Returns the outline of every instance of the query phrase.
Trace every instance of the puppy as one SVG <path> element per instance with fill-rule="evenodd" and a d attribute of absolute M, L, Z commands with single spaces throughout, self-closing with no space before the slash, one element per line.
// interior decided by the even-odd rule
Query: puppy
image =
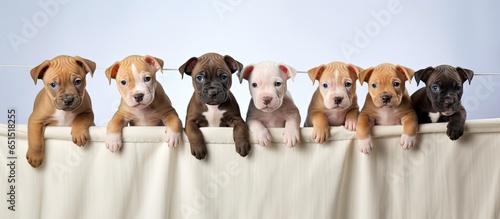
<path fill-rule="evenodd" d="M 122 128 L 130 124 L 132 126 L 166 126 L 166 142 L 169 147 L 176 147 L 179 143 L 181 139 L 182 124 L 168 97 L 160 84 L 156 79 L 155 73 L 163 68 L 163 60 L 152 56 L 145 56 L 131 55 L 121 61 L 116 62 L 105 71 L 106 76 L 111 85 L 111 78 L 116 80 L 118 89 L 121 95 L 121 101 L 117 111 L 107 125 L 106 141 L 105 146 L 112 152 L 118 152 L 122 146 Z"/>
<path fill-rule="evenodd" d="M 232 82 L 232 74 L 241 71 L 243 65 L 228 55 L 223 56 L 216 53 L 207 53 L 199 57 L 193 57 L 186 61 L 179 69 L 181 75 L 187 74 L 192 77 L 192 83 L 195 90 L 189 102 L 187 110 L 185 131 L 189 141 L 192 155 L 199 159 L 203 159 L 207 154 L 207 150 L 203 136 L 200 127 L 233 127 L 233 136 L 237 153 L 244 157 L 248 154 L 251 148 L 249 137 L 249 130 L 241 115 L 238 103 L 230 90 Z"/>
<path fill-rule="evenodd" d="M 290 94 L 287 89 L 286 81 L 291 78 L 293 80 L 298 72 L 295 69 L 284 64 L 267 61 L 256 64 L 252 64 L 245 67 L 238 75 L 241 84 L 244 78 L 249 82 L 250 91 L 252 98 L 250 101 L 246 120 L 253 137 L 261 146 L 267 146 L 271 140 L 271 136 L 267 128 L 278 127 L 284 127 L 283 142 L 290 147 L 296 146 L 300 140 L 300 116 L 299 111 L 294 103 Z"/>
<path fill-rule="evenodd" d="M 313 83 L 318 80 L 320 85 L 314 93 L 308 108 L 308 114 L 303 127 L 313 127 L 312 138 L 315 142 L 321 144 L 330 137 L 330 126 L 339 126 L 344 125 L 347 130 L 355 131 L 359 112 L 359 107 L 357 101 L 356 86 L 356 82 L 360 73 L 363 69 L 357 66 L 340 62 L 333 62 L 326 65 L 321 65 L 309 70 L 308 74 Z"/>
<path fill-rule="evenodd" d="M 51 60 L 47 60 L 35 67 L 30 72 L 35 84 L 37 83 L 37 79 L 42 79 L 45 87 L 39 92 L 35 99 L 33 111 L 28 120 L 28 148 L 26 156 L 29 164 L 33 167 L 37 167 L 42 164 L 44 157 L 44 144 L 43 137 L 46 126 L 71 126 L 72 141 L 79 146 L 83 146 L 90 139 L 89 130 L 89 126 L 93 125 L 94 119 L 90 97 L 85 88 L 86 84 L 86 75 L 88 72 L 92 76 L 97 65 L 92 61 L 77 56 L 73 57 L 62 55 L 56 57 Z"/>
<path fill-rule="evenodd" d="M 466 111 L 461 102 L 463 91 L 462 86 L 467 79 L 470 83 L 474 74 L 471 70 L 458 67 L 454 67 L 447 65 L 441 65 L 434 68 L 430 67 L 419 70 L 415 73 L 415 77 L 418 86 L 419 81 L 423 81 L 427 86 L 418 90 L 411 96 L 418 119 L 419 124 L 435 122 L 448 122 L 447 129 L 447 134 L 451 140 L 457 140 L 463 135 L 466 116 Z"/>
<path fill-rule="evenodd" d="M 364 105 L 359 115 L 356 131 L 359 148 L 362 153 L 368 154 L 372 150 L 373 146 L 370 130 L 373 125 L 403 125 L 402 135 L 400 139 L 400 145 L 405 149 L 409 149 L 415 145 L 415 139 L 418 129 L 418 123 L 417 116 L 413 108 L 410 97 L 405 87 L 405 81 L 411 82 L 414 72 L 412 69 L 402 66 L 385 63 L 377 66 L 368 68 L 360 73 L 360 83 L 367 82 L 369 86 L 369 92 L 366 97 Z"/>

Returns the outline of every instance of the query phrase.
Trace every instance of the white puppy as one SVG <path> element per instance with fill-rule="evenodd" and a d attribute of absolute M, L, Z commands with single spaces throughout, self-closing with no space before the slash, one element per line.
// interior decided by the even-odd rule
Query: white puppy
<path fill-rule="evenodd" d="M 248 80 L 250 91 L 252 98 L 250 102 L 246 120 L 254 140 L 263 146 L 267 146 L 271 141 L 271 136 L 267 128 L 278 127 L 284 127 L 283 142 L 290 147 L 296 146 L 300 141 L 300 116 L 299 111 L 294 103 L 290 94 L 287 89 L 286 81 L 291 78 L 293 80 L 297 73 L 295 69 L 287 65 L 270 61 L 264 61 L 259 63 L 246 66 L 243 70 L 237 73 L 241 83 L 244 79 Z"/>

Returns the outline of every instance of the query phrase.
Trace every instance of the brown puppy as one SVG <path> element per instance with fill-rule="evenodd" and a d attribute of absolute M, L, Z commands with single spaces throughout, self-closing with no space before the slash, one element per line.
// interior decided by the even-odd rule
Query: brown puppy
<path fill-rule="evenodd" d="M 62 55 L 45 61 L 31 70 L 31 76 L 36 84 L 38 79 L 42 79 L 44 83 L 44 88 L 38 94 L 35 99 L 33 111 L 28 120 L 28 148 L 26 157 L 30 165 L 34 167 L 40 166 L 44 158 L 44 146 L 43 135 L 46 126 L 71 126 L 72 141 L 79 146 L 83 146 L 90 139 L 89 132 L 89 127 L 94 123 L 94 115 L 92 109 L 90 97 L 85 89 L 86 83 L 86 74 L 90 72 L 92 77 L 97 65 L 91 61 L 77 56 L 73 57 Z"/>
<path fill-rule="evenodd" d="M 160 84 L 156 79 L 155 73 L 163 68 L 163 60 L 152 56 L 145 56 L 131 55 L 120 61 L 115 63 L 105 71 L 106 76 L 111 84 L 111 79 L 115 79 L 117 82 L 118 89 L 122 97 L 119 108 L 107 125 L 106 141 L 105 146 L 112 152 L 118 152 L 122 146 L 122 128 L 129 124 L 132 126 L 155 126 L 166 125 L 166 142 L 169 147 L 176 147 L 181 139 L 182 124 L 168 97 Z"/>
<path fill-rule="evenodd" d="M 312 138 L 315 142 L 321 144 L 330 137 L 330 126 L 339 126 L 344 125 L 347 130 L 355 131 L 359 112 L 359 107 L 357 102 L 356 87 L 356 81 L 360 72 L 364 70 L 357 66 L 340 62 L 333 62 L 328 64 L 309 69 L 308 74 L 313 83 L 317 80 L 319 81 L 319 86 L 313 95 L 308 110 L 308 114 L 304 126 L 307 127 L 313 127 Z"/>
<path fill-rule="evenodd" d="M 363 153 L 367 154 L 372 150 L 373 146 L 370 130 L 373 125 L 402 125 L 403 129 L 400 144 L 405 149 L 409 149 L 415 145 L 415 139 L 418 129 L 418 123 L 417 116 L 413 108 L 410 97 L 405 87 L 405 81 L 411 82 L 414 72 L 412 69 L 402 66 L 385 63 L 367 69 L 360 73 L 360 83 L 367 82 L 369 86 L 369 92 L 366 98 L 365 103 L 359 115 L 356 132 L 358 140 L 359 150 Z"/>
<path fill-rule="evenodd" d="M 464 132 L 464 127 L 467 113 L 461 102 L 463 91 L 462 86 L 467 79 L 470 83 L 474 74 L 471 70 L 459 67 L 454 67 L 447 65 L 441 65 L 436 67 L 430 67 L 419 70 L 415 73 L 415 78 L 418 84 L 422 80 L 427 86 L 418 90 L 411 96 L 418 118 L 419 124 L 435 122 L 448 122 L 447 129 L 447 134 L 451 140 L 456 140 L 462 136 Z"/>
<path fill-rule="evenodd" d="M 192 57 L 179 68 L 181 75 L 186 74 L 192 77 L 192 83 L 195 90 L 189 103 L 187 110 L 185 131 L 190 143 L 192 155 L 198 159 L 202 159 L 207 155 L 207 150 L 202 132 L 200 131 L 200 127 L 233 127 L 233 138 L 235 142 L 236 150 L 243 157 L 247 155 L 251 148 L 249 137 L 249 130 L 244 120 L 242 119 L 239 106 L 230 89 L 232 82 L 232 74 L 241 71 L 243 67 L 241 63 L 237 61 L 228 55 L 224 56 L 216 53 L 207 53 L 199 57 Z"/>

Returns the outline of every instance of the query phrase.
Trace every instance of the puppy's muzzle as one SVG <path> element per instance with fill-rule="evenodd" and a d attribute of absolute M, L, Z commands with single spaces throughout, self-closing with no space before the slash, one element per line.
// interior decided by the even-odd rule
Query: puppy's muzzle
<path fill-rule="evenodd" d="M 342 103 L 343 99 L 342 97 L 334 97 L 334 102 L 336 105 L 340 105 Z"/>
<path fill-rule="evenodd" d="M 386 95 L 388 94 L 382 96 L 382 102 L 386 104 L 391 102 L 392 96 L 393 95 Z"/>
<path fill-rule="evenodd" d="M 267 106 L 270 104 L 273 99 L 272 97 L 265 97 L 261 100 L 263 100 L 263 104 Z"/>
<path fill-rule="evenodd" d="M 55 108 L 62 110 L 72 110 L 79 106 L 81 102 L 77 95 L 69 94 L 64 94 L 60 96 L 59 97 L 56 103 L 57 107 Z"/>

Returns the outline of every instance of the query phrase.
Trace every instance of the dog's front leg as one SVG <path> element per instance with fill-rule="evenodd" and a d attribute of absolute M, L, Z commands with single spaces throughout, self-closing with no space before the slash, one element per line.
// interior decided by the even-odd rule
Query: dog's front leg
<path fill-rule="evenodd" d="M 122 137 L 122 131 L 123 127 L 127 125 L 129 121 L 125 121 L 125 117 L 121 114 L 118 112 L 116 112 L 113 117 L 108 123 L 107 127 L 106 140 L 105 145 L 111 152 L 115 152 L 119 151 L 123 144 Z"/>
<path fill-rule="evenodd" d="M 402 127 L 403 129 L 402 134 L 400 139 L 400 143 L 401 147 L 405 149 L 409 149 L 413 147 L 415 145 L 416 141 L 416 135 L 418 131 L 418 119 L 416 113 L 413 111 L 406 114 L 406 115 L 401 118 Z"/>
<path fill-rule="evenodd" d="M 166 117 L 164 118 L 163 123 L 165 124 L 166 128 L 165 135 L 166 133 L 166 143 L 167 143 L 169 147 L 176 147 L 179 143 L 181 139 L 182 123 L 178 116 L 176 112 L 172 108 L 172 111 L 168 113 Z"/>
<path fill-rule="evenodd" d="M 72 123 L 71 128 L 72 141 L 78 146 L 84 146 L 89 139 L 90 141 L 89 127 L 94 124 L 94 114 L 91 109 L 87 110 L 87 111 L 76 116 Z"/>
<path fill-rule="evenodd" d="M 345 124 L 344 123 L 345 128 L 351 131 L 356 131 L 356 127 L 358 120 L 359 113 L 359 109 L 357 107 L 348 111 L 346 115 Z"/>
<path fill-rule="evenodd" d="M 235 145 L 237 153 L 244 157 L 249 154 L 250 150 L 251 150 L 251 146 L 249 138 L 249 128 L 242 118 L 240 117 L 235 117 L 237 118 L 233 118 L 232 122 L 230 124 L 231 127 L 233 127 L 233 138 L 235 142 Z M 267 131 L 266 127 L 264 129 Z"/>
<path fill-rule="evenodd" d="M 297 109 L 297 111 L 290 114 L 289 114 L 287 118 L 286 117 L 285 128 L 283 138 L 283 143 L 290 147 L 293 147 L 300 143 L 300 115 L 298 111 Z"/>
<path fill-rule="evenodd" d="M 358 141 L 358 145 L 360 152 L 364 153 L 365 154 L 369 154 L 373 148 L 373 144 L 370 132 L 371 128 L 374 124 L 374 123 L 373 119 L 369 117 L 366 113 L 360 113 L 358 117 L 358 122 L 356 130 L 356 134 Z"/>
<path fill-rule="evenodd" d="M 39 121 L 34 121 L 35 119 L 30 118 L 28 122 L 28 149 L 26 155 L 29 164 L 33 167 L 38 167 L 42 164 L 44 157 L 44 141 L 43 137 L 45 129 L 45 125 Z"/>
<path fill-rule="evenodd" d="M 464 107 L 460 105 L 460 110 L 456 113 L 450 116 L 450 120 L 447 126 L 447 134 L 451 140 L 456 140 L 460 138 L 463 135 L 464 131 L 465 123 L 467 114 Z"/>
<path fill-rule="evenodd" d="M 205 144 L 203 134 L 200 129 L 196 121 L 194 120 L 189 120 L 187 121 L 186 122 L 186 134 L 190 143 L 191 153 L 194 156 L 199 160 L 204 159 L 207 154 L 207 148 Z"/>

